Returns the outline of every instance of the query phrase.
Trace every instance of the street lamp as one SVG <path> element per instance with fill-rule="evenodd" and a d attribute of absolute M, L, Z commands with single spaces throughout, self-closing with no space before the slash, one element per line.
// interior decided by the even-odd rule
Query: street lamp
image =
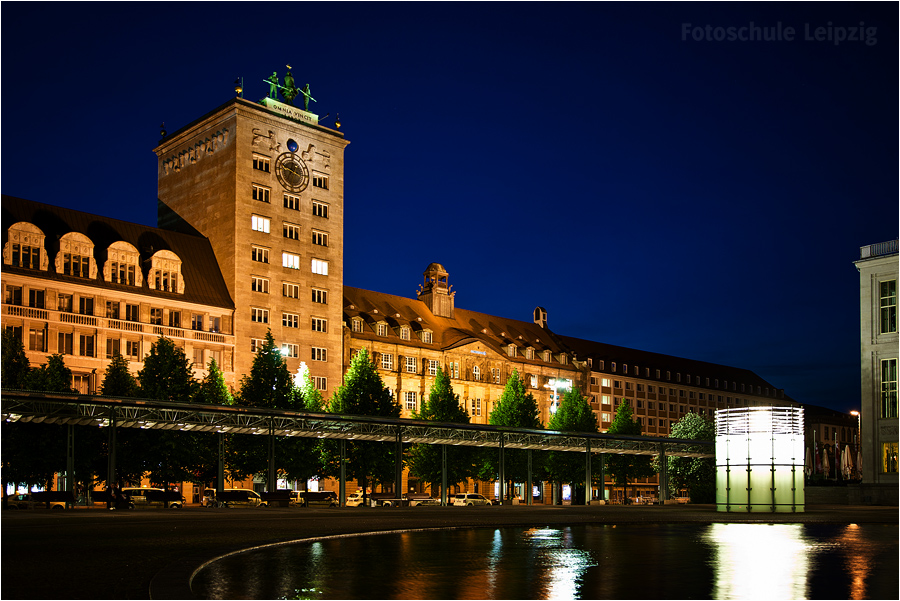
<path fill-rule="evenodd" d="M 571 380 L 562 378 L 550 378 L 545 387 L 552 389 L 553 393 L 549 410 L 552 416 L 558 409 L 559 405 L 558 390 L 565 390 L 571 387 Z"/>
<path fill-rule="evenodd" d="M 859 472 L 859 458 L 861 454 L 861 411 L 852 410 L 849 414 L 856 416 L 858 421 L 857 440 L 857 458 L 855 462 L 857 472 Z M 861 473 L 857 474 L 861 479 Z"/>

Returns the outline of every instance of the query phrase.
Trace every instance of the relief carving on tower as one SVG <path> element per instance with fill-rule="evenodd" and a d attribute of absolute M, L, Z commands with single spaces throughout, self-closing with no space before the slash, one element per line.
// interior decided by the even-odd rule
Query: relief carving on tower
<path fill-rule="evenodd" d="M 271 151 L 279 152 L 281 148 L 281 144 L 277 141 L 275 132 L 269 129 L 267 134 L 265 134 L 258 128 L 253 128 L 252 132 L 253 136 L 251 143 L 253 147 L 257 148 L 261 147 Z"/>
<path fill-rule="evenodd" d="M 196 163 L 203 159 L 205 156 L 213 154 L 220 149 L 228 145 L 229 137 L 229 131 L 226 127 L 209 137 L 197 141 L 192 145 L 162 161 L 163 174 L 178 173 L 184 168 Z"/>

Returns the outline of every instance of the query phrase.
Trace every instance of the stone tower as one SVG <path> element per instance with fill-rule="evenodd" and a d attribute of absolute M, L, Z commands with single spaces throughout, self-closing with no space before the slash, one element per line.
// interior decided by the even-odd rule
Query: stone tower
<path fill-rule="evenodd" d="M 424 272 L 424 281 L 417 293 L 418 300 L 424 302 L 435 316 L 454 318 L 454 301 L 455 293 L 448 284 L 448 273 L 441 264 L 431 263 Z"/>
<path fill-rule="evenodd" d="M 319 125 L 317 115 L 267 97 L 259 103 L 236 98 L 163 138 L 154 150 L 158 158 L 158 225 L 163 228 L 201 234 L 210 240 L 223 276 L 234 301 L 235 371 L 236 383 L 250 371 L 255 350 L 270 329 L 293 374 L 304 360 L 326 396 L 341 382 L 344 148 L 348 144 L 342 132 Z"/>

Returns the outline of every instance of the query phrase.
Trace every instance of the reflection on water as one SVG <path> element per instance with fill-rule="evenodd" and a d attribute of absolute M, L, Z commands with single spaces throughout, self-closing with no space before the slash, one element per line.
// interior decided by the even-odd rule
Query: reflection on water
<path fill-rule="evenodd" d="M 412 599 L 632 599 L 663 598 L 772 599 L 897 598 L 897 525 L 658 524 L 654 525 L 605 525 L 550 528 L 511 528 L 431 531 L 343 538 L 264 549 L 224 558 L 201 571 L 194 580 L 193 591 L 201 598 Z"/>

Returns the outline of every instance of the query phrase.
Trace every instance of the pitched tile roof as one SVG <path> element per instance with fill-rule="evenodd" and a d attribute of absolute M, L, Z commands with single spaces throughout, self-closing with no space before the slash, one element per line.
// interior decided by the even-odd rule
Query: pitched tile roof
<path fill-rule="evenodd" d="M 207 238 L 179 233 L 27 200 L 2 194 L 2 238 L 4 246 L 8 239 L 8 228 L 16 222 L 29 222 L 42 230 L 45 236 L 45 246 L 51 265 L 49 271 L 40 273 L 42 278 L 83 284 L 85 279 L 56 273 L 52 267 L 55 255 L 59 250 L 59 237 L 70 232 L 77 232 L 89 237 L 94 244 L 94 257 L 100 271 L 106 260 L 108 247 L 116 241 L 125 241 L 137 248 L 140 254 L 140 264 L 144 270 L 144 284 L 139 293 L 146 295 L 231 309 L 235 306 L 222 276 L 212 248 Z M 185 283 L 184 294 L 150 289 L 146 280 L 150 257 L 159 250 L 170 250 L 182 259 L 181 273 Z M 134 291 L 136 287 L 103 281 L 100 277 L 89 282 L 93 286 L 113 290 Z M 33 270 L 4 266 L 4 270 L 34 274 Z"/>

